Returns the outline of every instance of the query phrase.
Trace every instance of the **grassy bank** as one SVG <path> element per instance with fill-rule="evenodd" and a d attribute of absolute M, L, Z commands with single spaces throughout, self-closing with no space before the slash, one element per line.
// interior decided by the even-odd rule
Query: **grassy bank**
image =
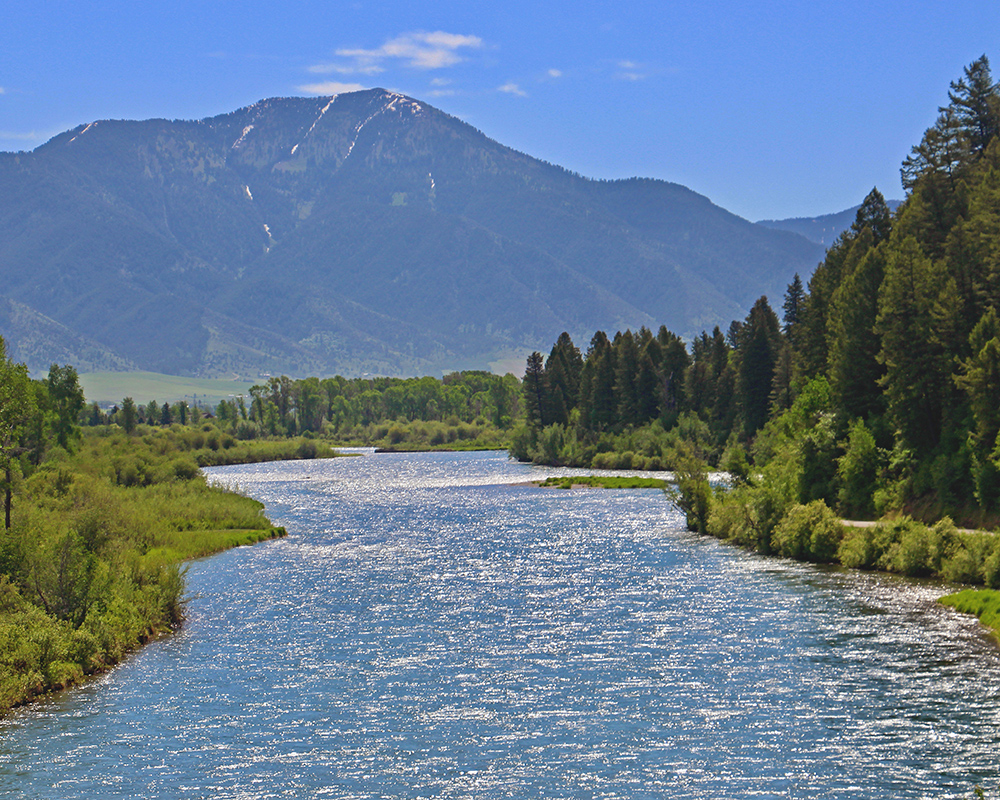
<path fill-rule="evenodd" d="M 968 589 L 940 598 L 939 602 L 961 612 L 974 615 L 987 627 L 991 630 L 994 638 L 1000 643 L 1000 592 L 988 589 Z"/>
<path fill-rule="evenodd" d="M 579 487 L 613 489 L 666 489 L 668 482 L 662 479 L 636 477 L 594 476 L 567 476 L 565 477 L 551 477 L 541 481 L 535 481 L 536 485 L 545 488 L 569 489 Z"/>
<path fill-rule="evenodd" d="M 130 437 L 116 427 L 94 429 L 77 444 L 74 454 L 55 447 L 41 464 L 16 481 L 11 528 L 0 532 L 0 711 L 105 670 L 146 641 L 179 625 L 183 617 L 183 561 L 284 535 L 283 529 L 272 526 L 259 502 L 207 484 L 198 467 L 325 455 L 330 450 L 311 439 L 239 442 L 207 424 L 199 428 L 178 427 L 154 429 L 142 426 Z"/>

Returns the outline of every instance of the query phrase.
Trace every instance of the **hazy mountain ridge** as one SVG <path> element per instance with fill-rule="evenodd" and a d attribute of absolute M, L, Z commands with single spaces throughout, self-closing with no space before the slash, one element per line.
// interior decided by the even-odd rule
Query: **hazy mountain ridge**
<path fill-rule="evenodd" d="M 862 206 L 858 205 L 840 212 L 822 215 L 815 217 L 802 217 L 777 220 L 760 220 L 756 224 L 775 230 L 783 230 L 798 234 L 825 247 L 831 246 L 841 234 L 854 223 L 857 212 Z M 893 213 L 903 202 L 899 200 L 888 200 L 887 205 Z"/>
<path fill-rule="evenodd" d="M 0 221 L 8 235 L 0 244 L 0 273 L 10 297 L 108 349 L 124 362 L 163 372 L 212 375 L 282 371 L 292 373 L 414 373 L 475 366 L 549 344 L 562 329 L 580 338 L 595 330 L 664 324 L 685 336 L 742 315 L 759 294 L 779 294 L 795 272 L 811 272 L 823 251 L 803 238 L 748 223 L 682 186 L 654 180 L 593 181 L 504 147 L 463 122 L 419 101 L 378 89 L 326 98 L 277 98 L 202 121 L 100 121 L 66 131 L 32 152 L 0 157 Z"/>

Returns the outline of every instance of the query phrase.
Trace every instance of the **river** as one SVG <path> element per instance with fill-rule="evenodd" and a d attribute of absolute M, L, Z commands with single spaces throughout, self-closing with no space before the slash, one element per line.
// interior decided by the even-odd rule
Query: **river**
<path fill-rule="evenodd" d="M 21 798 L 967 798 L 979 783 L 993 796 L 1000 778 L 1000 656 L 974 620 L 937 606 L 938 586 L 757 556 L 684 531 L 678 510 L 659 491 L 545 490 L 517 484 L 563 471 L 517 465 L 498 453 L 385 455 L 211 469 L 211 478 L 263 500 L 274 523 L 288 527 L 288 538 L 223 553 L 190 565 L 188 622 L 180 633 L 158 640 L 108 674 L 0 720 L 0 797 Z"/>

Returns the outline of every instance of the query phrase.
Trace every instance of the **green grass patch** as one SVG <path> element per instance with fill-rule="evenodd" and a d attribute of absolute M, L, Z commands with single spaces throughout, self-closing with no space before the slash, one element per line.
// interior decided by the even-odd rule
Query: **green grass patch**
<path fill-rule="evenodd" d="M 176 563 L 212 555 L 231 548 L 254 544 L 270 539 L 280 538 L 288 535 L 283 527 L 270 527 L 266 529 L 230 530 L 209 530 L 172 531 L 158 537 L 157 545 L 147 552 L 146 558 L 152 560 L 161 560 L 167 563 Z"/>
<path fill-rule="evenodd" d="M 665 479 L 634 477 L 592 476 L 569 476 L 567 477 L 552 477 L 534 483 L 543 488 L 549 488 L 570 489 L 576 487 L 600 488 L 609 489 L 665 489 L 669 483 Z"/>
<path fill-rule="evenodd" d="M 1000 640 L 1000 591 L 985 589 L 968 589 L 939 598 L 939 602 L 963 613 L 975 615 L 986 626 L 991 629 L 994 637 Z"/>

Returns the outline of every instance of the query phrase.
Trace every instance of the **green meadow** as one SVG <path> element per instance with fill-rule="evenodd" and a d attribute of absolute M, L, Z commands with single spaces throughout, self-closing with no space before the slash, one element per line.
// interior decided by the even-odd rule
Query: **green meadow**
<path fill-rule="evenodd" d="M 194 378 L 147 372 L 96 372 L 79 374 L 79 380 L 88 401 L 101 404 L 118 403 L 125 397 L 133 397 L 138 404 L 154 399 L 160 402 L 175 403 L 186 399 L 192 406 L 196 397 L 199 405 L 215 406 L 218 402 L 231 396 L 248 395 L 253 382 L 232 380 Z M 267 380 L 262 377 L 259 382 Z"/>

